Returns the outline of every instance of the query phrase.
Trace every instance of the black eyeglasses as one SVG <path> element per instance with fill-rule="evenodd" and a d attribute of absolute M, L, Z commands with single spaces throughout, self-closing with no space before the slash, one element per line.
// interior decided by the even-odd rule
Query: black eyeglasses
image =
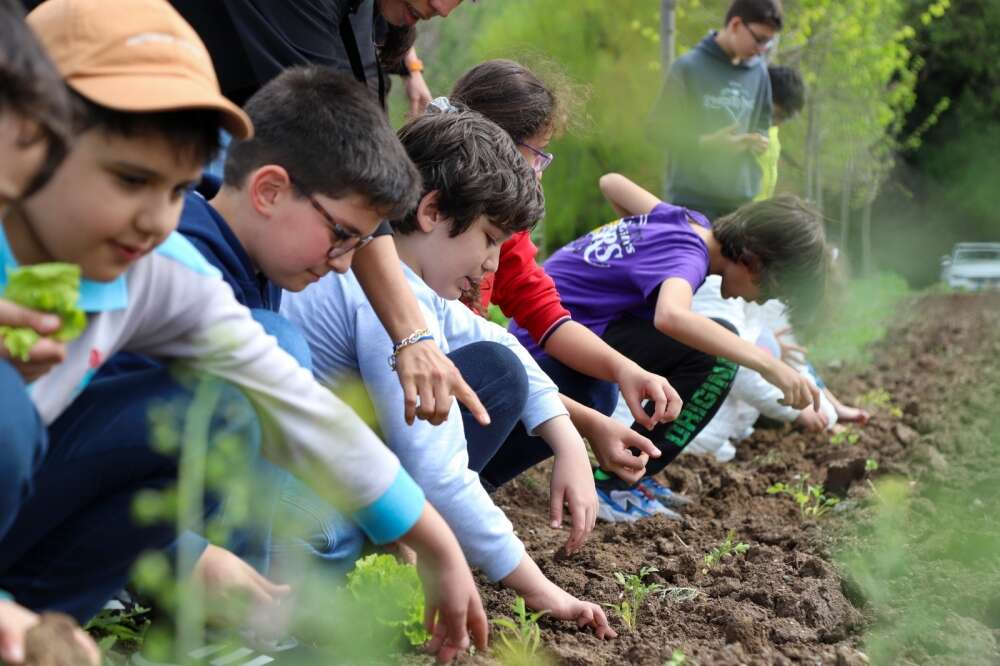
<path fill-rule="evenodd" d="M 327 254 L 329 259 L 333 259 L 359 249 L 373 240 L 374 234 L 362 236 L 353 231 L 349 230 L 335 220 L 331 214 L 318 202 L 313 195 L 307 193 L 300 183 L 294 179 L 290 179 L 293 186 L 304 196 L 308 199 L 312 207 L 318 212 L 332 232 L 331 247 Z"/>
<path fill-rule="evenodd" d="M 538 176 L 551 164 L 554 159 L 554 154 L 542 151 L 524 142 L 518 142 L 518 145 L 526 148 L 534 154 L 534 158 L 532 162 L 532 167 Z"/>
<path fill-rule="evenodd" d="M 744 26 L 759 47 L 768 50 L 774 45 L 774 37 L 770 37 L 758 35 L 747 23 L 743 23 Z"/>

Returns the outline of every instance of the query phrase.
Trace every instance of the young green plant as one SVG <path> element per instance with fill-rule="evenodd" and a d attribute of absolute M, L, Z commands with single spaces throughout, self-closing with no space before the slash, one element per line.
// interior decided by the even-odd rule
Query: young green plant
<path fill-rule="evenodd" d="M 657 583 L 646 583 L 645 579 L 649 574 L 658 571 L 653 567 L 642 567 L 638 574 L 632 574 L 626 575 L 621 572 L 614 572 L 615 579 L 623 589 L 623 600 L 617 604 L 604 604 L 617 613 L 628 630 L 634 633 L 638 623 L 638 614 L 645 600 L 650 594 L 663 590 L 663 586 Z"/>
<path fill-rule="evenodd" d="M 705 571 L 713 568 L 725 559 L 744 554 L 749 550 L 749 545 L 743 542 L 735 542 L 735 531 L 730 529 L 727 534 L 725 539 L 720 545 L 713 548 L 704 556 Z"/>
<path fill-rule="evenodd" d="M 541 636 L 538 621 L 547 611 L 528 612 L 523 597 L 518 596 L 512 604 L 513 618 L 503 617 L 490 620 L 501 629 L 499 634 L 501 645 L 497 650 L 498 660 L 505 666 L 528 666 L 547 663 L 549 659 L 541 652 Z"/>
<path fill-rule="evenodd" d="M 852 446 L 858 443 L 860 439 L 860 433 L 855 427 L 848 425 L 834 433 L 830 438 L 830 443 L 835 446 L 850 445 Z"/>
<path fill-rule="evenodd" d="M 807 518 L 819 518 L 839 503 L 837 497 L 829 497 L 824 494 L 824 487 L 820 484 L 808 484 L 808 474 L 797 478 L 796 483 L 788 484 L 783 482 L 775 483 L 767 489 L 767 494 L 784 494 L 793 498 L 800 510 L 800 516 L 803 520 Z"/>

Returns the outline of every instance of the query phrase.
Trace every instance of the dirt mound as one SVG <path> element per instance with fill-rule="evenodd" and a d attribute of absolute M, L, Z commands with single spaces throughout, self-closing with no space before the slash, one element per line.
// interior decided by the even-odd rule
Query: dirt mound
<path fill-rule="evenodd" d="M 829 521 L 848 520 L 868 491 L 866 481 L 876 460 L 880 472 L 948 474 L 954 452 L 938 431 L 950 396 L 971 390 L 977 374 L 976 359 L 985 350 L 1000 353 L 995 314 L 1000 301 L 996 296 L 935 296 L 916 303 L 918 316 L 893 330 L 875 352 L 871 366 L 844 370 L 826 379 L 845 400 L 866 396 L 875 415 L 867 426 L 835 443 L 827 434 L 802 434 L 782 425 L 759 430 L 739 446 L 736 461 L 723 465 L 696 456 L 683 456 L 664 472 L 670 487 L 699 498 L 678 523 L 660 517 L 635 524 L 599 525 L 585 549 L 569 559 L 556 553 L 566 534 L 546 527 L 548 468 L 540 469 L 506 486 L 496 497 L 545 573 L 574 594 L 605 604 L 620 600 L 613 572 L 636 573 L 643 565 L 658 568 L 648 579 L 666 586 L 665 594 L 651 596 L 642 609 L 636 633 L 628 633 L 615 618 L 621 639 L 603 642 L 569 624 L 542 618 L 543 641 L 563 664 L 664 664 L 679 647 L 691 662 L 714 665 L 811 663 L 843 666 L 867 663 L 858 649 L 865 600 L 831 565 Z M 810 483 L 824 483 L 843 500 L 819 520 L 804 516 L 789 496 L 768 494 L 769 486 L 807 476 Z M 730 529 L 750 550 L 708 569 L 703 557 L 722 542 Z M 508 615 L 513 595 L 497 586 L 484 585 L 484 597 L 490 617 Z M 994 639 L 987 627 L 979 625 L 976 634 L 983 641 Z M 486 654 L 469 659 L 476 663 L 490 663 Z M 983 396 L 985 409 L 997 396 Z M 968 619 L 955 619 L 956 630 Z"/>

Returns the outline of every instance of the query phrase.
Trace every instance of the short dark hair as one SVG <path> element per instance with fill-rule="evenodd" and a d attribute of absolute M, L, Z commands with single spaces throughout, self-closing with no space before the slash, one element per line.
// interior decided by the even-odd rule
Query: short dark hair
<path fill-rule="evenodd" d="M 787 118 L 793 116 L 801 111 L 805 102 L 805 87 L 803 79 L 798 69 L 792 67 L 777 65 L 768 65 L 768 72 L 772 90 L 773 104 L 780 105 Z"/>
<path fill-rule="evenodd" d="M 254 124 L 255 134 L 251 140 L 234 142 L 229 150 L 224 169 L 224 183 L 240 189 L 253 170 L 269 164 L 279 165 L 288 171 L 303 195 L 321 194 L 335 199 L 352 194 L 362 195 L 385 218 L 399 217 L 415 207 L 420 195 L 420 177 L 376 101 L 366 87 L 347 75 L 323 66 L 291 67 L 266 84 L 249 99 L 244 108 Z"/>
<path fill-rule="evenodd" d="M 156 135 L 165 139 L 174 149 L 176 155 L 193 163 L 208 163 L 218 151 L 220 143 L 219 136 L 221 125 L 219 112 L 213 110 L 192 108 L 173 111 L 139 112 L 123 111 L 106 107 L 90 100 L 71 89 L 70 93 L 78 110 L 75 115 L 74 130 L 78 133 L 94 129 L 126 138 L 147 135 Z"/>
<path fill-rule="evenodd" d="M 544 199 L 538 178 L 527 161 L 522 158 L 509 135 L 501 128 L 480 114 L 460 107 L 454 107 L 452 111 L 440 112 L 433 108 L 404 125 L 399 132 L 399 138 L 423 179 L 422 197 L 433 191 L 439 191 L 439 210 L 451 220 L 450 236 L 454 237 L 466 231 L 478 217 L 485 215 L 490 222 L 506 232 L 515 233 L 532 228 L 544 215 Z M 394 230 L 406 234 L 418 230 L 415 207 L 406 215 L 393 221 Z"/>
<path fill-rule="evenodd" d="M 66 146 L 71 130 L 72 107 L 66 85 L 35 35 L 25 22 L 23 9 L 17 0 L 0 0 L 0 113 L 10 112 L 37 123 L 39 130 L 37 135 L 24 138 L 28 144 L 40 141 L 47 141 L 47 158 L 22 195 L 27 196 L 44 184 L 66 154 Z"/>
<path fill-rule="evenodd" d="M 720 245 L 723 256 L 733 261 L 739 262 L 760 273 L 759 285 L 764 297 L 782 299 L 798 320 L 806 317 L 824 300 L 831 269 L 832 253 L 826 242 L 822 214 L 795 195 L 781 194 L 769 199 L 747 204 L 713 222 L 713 234 Z"/>
<path fill-rule="evenodd" d="M 542 132 L 550 131 L 554 134 L 560 134 L 569 122 L 574 98 L 568 79 L 555 72 L 550 72 L 546 78 L 552 80 L 545 82 L 526 67 L 514 61 L 503 59 L 496 59 L 481 63 L 471 68 L 455 83 L 451 95 L 452 100 L 461 102 L 471 110 L 479 112 L 497 124 L 509 134 L 515 142 L 522 142 Z"/>
<path fill-rule="evenodd" d="M 725 23 L 728 24 L 732 18 L 739 17 L 744 24 L 755 23 L 765 24 L 779 31 L 783 28 L 783 9 L 781 0 L 733 0 L 725 16 Z"/>

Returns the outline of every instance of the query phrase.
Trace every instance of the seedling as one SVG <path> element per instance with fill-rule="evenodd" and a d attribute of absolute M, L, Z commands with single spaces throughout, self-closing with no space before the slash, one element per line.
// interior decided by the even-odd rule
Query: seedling
<path fill-rule="evenodd" d="M 872 458 L 868 458 L 865 462 L 865 471 L 870 473 L 879 470 L 879 464 L 877 460 Z"/>
<path fill-rule="evenodd" d="M 526 666 L 539 663 L 540 658 L 539 651 L 541 644 L 540 628 L 536 622 L 549 611 L 528 612 L 525 601 L 522 597 L 518 596 L 512 605 L 514 618 L 502 617 L 490 621 L 501 628 L 500 635 L 502 646 L 498 657 L 505 666 Z"/>
<path fill-rule="evenodd" d="M 642 567 L 638 574 L 632 574 L 626 575 L 621 572 L 614 572 L 615 579 L 623 588 L 623 600 L 617 604 L 604 604 L 617 613 L 628 630 L 634 632 L 637 625 L 638 614 L 646 598 L 652 593 L 664 590 L 664 586 L 657 583 L 648 584 L 643 581 L 649 574 L 658 571 L 653 567 Z"/>
<path fill-rule="evenodd" d="M 844 427 L 830 437 L 830 443 L 835 446 L 848 445 L 856 445 L 860 438 L 860 432 L 854 427 L 849 425 Z"/>
<path fill-rule="evenodd" d="M 705 571 L 713 568 L 723 560 L 733 556 L 745 554 L 749 550 L 749 545 L 745 543 L 735 541 L 735 531 L 730 529 L 721 545 L 715 547 L 704 556 Z"/>
<path fill-rule="evenodd" d="M 669 660 L 665 662 L 663 666 L 687 666 L 688 662 L 684 651 L 678 648 L 673 651 Z"/>
<path fill-rule="evenodd" d="M 893 403 L 891 394 L 885 388 L 877 388 L 858 396 L 857 401 L 859 405 L 881 410 L 886 412 L 894 418 L 902 418 L 902 411 L 898 406 Z"/>
<path fill-rule="evenodd" d="M 794 499 L 800 510 L 800 516 L 803 520 L 807 518 L 819 518 L 839 503 L 837 497 L 829 497 L 824 494 L 824 487 L 820 484 L 807 484 L 809 475 L 803 475 L 793 484 L 788 484 L 781 482 L 774 484 L 767 489 L 767 494 L 785 494 L 790 496 Z"/>
<path fill-rule="evenodd" d="M 358 612 L 366 614 L 391 633 L 398 631 L 412 646 L 420 646 L 431 637 L 424 628 L 424 596 L 421 581 L 414 565 L 399 563 L 394 556 L 383 554 L 372 554 L 358 561 L 354 569 L 347 576 L 347 588 L 358 605 Z"/>

